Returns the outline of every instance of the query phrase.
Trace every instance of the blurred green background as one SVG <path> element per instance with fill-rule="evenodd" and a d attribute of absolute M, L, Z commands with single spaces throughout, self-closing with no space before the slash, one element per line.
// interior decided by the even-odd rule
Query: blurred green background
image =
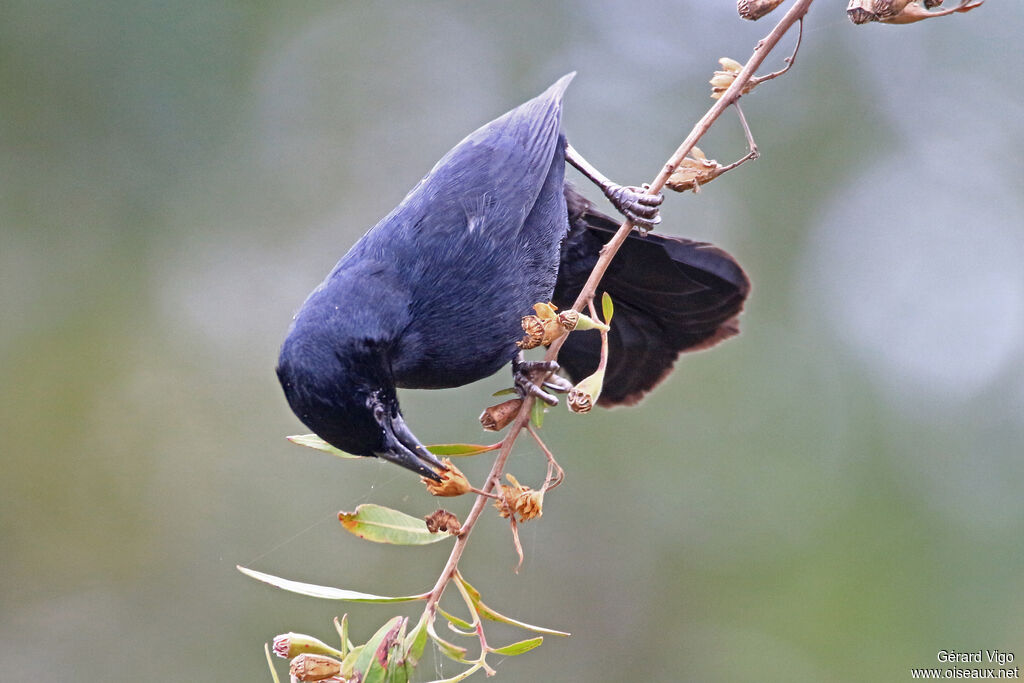
<path fill-rule="evenodd" d="M 417 549 L 370 546 L 341 531 L 335 512 L 372 500 L 421 516 L 437 507 L 412 475 L 378 462 L 348 462 L 288 444 L 283 436 L 305 431 L 288 410 L 273 373 L 276 353 L 293 311 L 358 236 L 392 208 L 446 150 L 474 128 L 537 93 L 566 71 L 579 70 L 566 100 L 566 128 L 576 148 L 621 183 L 649 180 L 711 101 L 707 82 L 719 56 L 744 59 L 769 26 L 739 21 L 732 2 L 567 0 L 516 2 L 70 2 L 7 0 L 0 5 L 0 549 L 0 676 L 6 680 L 268 680 L 261 645 L 289 629 L 332 637 L 331 618 L 347 606 L 285 594 L 237 574 L 236 563 L 302 580 L 388 594 L 428 590 L 447 556 L 448 544 Z M 743 262 L 755 285 L 737 340 L 683 359 L 672 378 L 638 409 L 549 415 L 543 431 L 568 471 L 567 483 L 547 498 L 544 518 L 521 528 L 527 559 L 518 575 L 506 523 L 489 513 L 474 535 L 463 568 L 494 608 L 575 634 L 498 665 L 501 680 L 907 681 L 910 667 L 935 666 L 938 650 L 1000 649 L 1024 658 L 1024 186 L 1024 106 L 1020 97 L 1022 4 L 989 2 L 976 12 L 904 27 L 853 26 L 835 1 L 814 3 L 795 70 L 742 100 L 764 157 L 694 194 L 667 198 L 664 231 L 716 242 Z M 426 442 L 484 440 L 475 418 L 504 375 L 456 391 L 403 393 L 406 419 Z M 724 163 L 744 153 L 743 134 L 729 113 L 700 146 Z M 392 606 L 350 606 L 354 635 L 364 639 L 397 610 Z M 539 483 L 543 458 L 524 440 L 510 467 L 525 483 Z M 450 663 L 430 661 L 420 680 L 456 672 Z M 483 456 L 463 469 L 479 480 L 489 465 Z M 499 645 L 522 636 L 495 629 Z"/>

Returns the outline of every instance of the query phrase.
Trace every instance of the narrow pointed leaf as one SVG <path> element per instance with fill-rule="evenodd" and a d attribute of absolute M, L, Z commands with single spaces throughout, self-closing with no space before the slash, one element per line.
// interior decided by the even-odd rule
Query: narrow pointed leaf
<path fill-rule="evenodd" d="M 309 434 L 305 435 L 295 435 L 286 437 L 290 442 L 318 450 L 346 459 L 363 459 L 363 456 L 359 456 L 347 453 L 331 445 L 315 434 Z"/>
<path fill-rule="evenodd" d="M 401 616 L 395 616 L 387 622 L 367 641 L 355 662 L 354 671 L 362 674 L 361 683 L 383 683 L 386 679 L 395 641 L 400 642 L 399 635 L 406 618 Z"/>
<path fill-rule="evenodd" d="M 427 630 L 430 637 L 438 646 L 442 653 L 447 657 L 459 663 L 468 663 L 465 658 L 467 652 L 466 648 L 461 647 L 447 641 L 437 635 L 432 623 L 428 623 Z"/>
<path fill-rule="evenodd" d="M 497 612 L 481 602 L 477 602 L 476 606 L 481 617 L 494 621 L 507 624 L 538 633 L 567 637 L 571 635 L 570 633 L 533 625 L 511 618 Z"/>
<path fill-rule="evenodd" d="M 505 395 L 514 395 L 518 392 L 513 388 L 506 388 L 497 391 L 492 394 L 493 397 L 499 397 Z"/>
<path fill-rule="evenodd" d="M 342 658 L 345 657 L 352 646 L 351 642 L 348 637 L 348 616 L 347 613 L 342 616 L 340 623 L 337 617 L 334 618 L 334 624 L 341 643 Z"/>
<path fill-rule="evenodd" d="M 404 645 L 406 656 L 406 663 L 408 667 L 414 668 L 422 656 L 428 639 L 427 626 L 427 616 L 425 612 L 416 625 L 406 638 Z"/>
<path fill-rule="evenodd" d="M 476 444 L 470 444 L 455 443 L 451 444 L 436 444 L 426 446 L 427 450 L 435 455 L 442 456 L 451 456 L 458 457 L 471 456 L 497 449 L 501 444 L 482 445 Z"/>
<path fill-rule="evenodd" d="M 474 626 L 468 622 L 454 615 L 449 613 L 441 608 L 437 610 L 449 621 L 451 625 L 457 626 L 469 632 L 468 635 L 476 635 L 474 631 Z M 462 635 L 467 635 L 466 633 L 462 633 Z"/>
<path fill-rule="evenodd" d="M 477 661 L 472 667 L 453 677 L 431 681 L 428 683 L 458 683 L 464 680 L 474 673 L 482 668 L 482 664 Z"/>
<path fill-rule="evenodd" d="M 460 572 L 456 571 L 454 577 L 465 590 L 471 601 L 475 604 L 481 600 L 481 593 L 466 580 L 463 577 Z"/>
<path fill-rule="evenodd" d="M 457 573 L 453 576 L 465 590 L 480 616 L 490 620 L 511 625 L 539 633 L 566 637 L 572 634 L 533 625 L 510 618 L 490 608 L 482 602 L 480 592 L 462 577 L 461 573 Z"/>
<path fill-rule="evenodd" d="M 496 654 L 515 656 L 527 652 L 541 645 L 543 641 L 543 635 L 537 637 L 521 641 L 502 647 L 493 649 L 490 651 Z"/>
<path fill-rule="evenodd" d="M 610 296 L 606 291 L 602 295 L 602 311 L 605 325 L 610 325 L 612 317 L 614 313 L 614 306 Z"/>
<path fill-rule="evenodd" d="M 440 532 L 432 533 L 428 531 L 423 519 L 414 517 L 390 508 L 374 504 L 363 504 L 358 506 L 354 512 L 340 512 L 338 516 L 343 527 L 352 534 L 369 541 L 400 545 L 425 545 L 452 538 L 451 534 Z"/>
<path fill-rule="evenodd" d="M 531 409 L 531 420 L 535 427 L 539 429 L 542 427 L 544 419 L 545 409 L 545 405 L 541 400 L 535 400 Z"/>
<path fill-rule="evenodd" d="M 348 654 L 343 661 L 340 674 L 343 679 L 351 678 L 355 669 L 355 664 L 361 655 L 364 648 L 363 644 L 350 649 Z"/>
<path fill-rule="evenodd" d="M 291 592 L 318 598 L 366 603 L 384 603 L 407 602 L 427 599 L 425 595 L 399 596 L 382 596 L 337 588 L 289 580 L 240 566 L 235 566 L 239 571 L 252 578 Z"/>
<path fill-rule="evenodd" d="M 280 683 L 280 680 L 276 671 L 273 660 L 271 655 L 270 646 L 268 643 L 265 643 L 265 652 L 267 663 L 271 673 L 272 678 L 275 683 Z"/>

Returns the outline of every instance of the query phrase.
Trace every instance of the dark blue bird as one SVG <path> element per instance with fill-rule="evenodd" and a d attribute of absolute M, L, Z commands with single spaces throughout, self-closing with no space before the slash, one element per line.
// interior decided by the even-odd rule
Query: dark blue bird
<path fill-rule="evenodd" d="M 491 375 L 511 360 L 518 390 L 556 400 L 530 381 L 533 372 L 545 365 L 524 362 L 515 342 L 522 338 L 521 319 L 538 302 L 553 300 L 559 307 L 570 307 L 618 222 L 598 212 L 563 179 L 566 160 L 599 185 L 618 210 L 647 229 L 657 223 L 661 196 L 611 183 L 577 154 L 561 130 L 562 97 L 574 74 L 566 75 L 542 94 L 478 129 L 449 151 L 391 213 L 365 234 L 313 292 L 298 311 L 281 350 L 277 372 L 290 406 L 302 422 L 327 442 L 351 454 L 382 457 L 431 478 L 442 465 L 405 426 L 395 388 L 442 388 L 460 386 Z M 742 270 L 728 254 L 711 246 L 678 238 L 633 234 L 625 243 L 602 284 L 616 302 L 616 315 L 610 336 L 611 352 L 601 404 L 634 403 L 670 371 L 680 351 L 709 346 L 737 332 L 736 319 L 750 286 Z M 571 333 L 559 356 L 563 367 L 575 381 L 592 372 L 598 362 L 599 334 Z"/>

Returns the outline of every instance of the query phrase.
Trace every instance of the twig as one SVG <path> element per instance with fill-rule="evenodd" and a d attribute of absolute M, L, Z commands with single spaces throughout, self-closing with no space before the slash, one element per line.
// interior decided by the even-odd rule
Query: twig
<path fill-rule="evenodd" d="M 683 142 L 664 165 L 649 187 L 651 194 L 660 192 L 668 179 L 695 145 L 727 108 L 738 100 L 744 87 L 751 81 L 755 72 L 782 38 L 795 23 L 800 23 L 814 0 L 797 0 L 766 37 L 759 42 L 748 60 L 729 87 L 697 123 Z M 482 490 L 483 495 L 478 495 L 464 522 L 448 559 L 427 599 L 425 611 L 431 621 L 435 617 L 439 600 L 457 568 L 471 533 L 489 499 L 486 495 L 499 485 L 502 472 L 516 440 L 523 429 L 528 425 L 535 397 L 527 396 L 506 435 Z M 633 228 L 632 221 L 626 219 L 614 236 L 604 247 L 596 264 L 573 306 L 579 312 L 592 301 L 598 285 L 614 256 Z M 544 357 L 548 360 L 555 360 L 566 337 L 562 336 L 553 342 Z M 761 78 L 768 80 L 784 73 L 792 66 L 796 53 L 795 49 L 784 70 Z"/>
<path fill-rule="evenodd" d="M 804 24 L 803 23 L 803 17 L 800 17 L 799 21 L 797 41 L 792 54 L 788 57 L 784 59 L 786 66 L 779 70 L 760 77 L 752 77 L 751 82 L 752 86 L 774 79 L 786 73 L 794 65 L 797 54 L 801 45 Z"/>
<path fill-rule="evenodd" d="M 532 424 L 528 424 L 527 429 L 545 455 L 548 461 L 548 470 L 542 490 L 546 492 L 558 486 L 563 482 L 565 474 L 563 469 L 557 462 L 553 454 L 543 441 Z M 557 469 L 557 474 L 553 477 L 552 475 Z"/>

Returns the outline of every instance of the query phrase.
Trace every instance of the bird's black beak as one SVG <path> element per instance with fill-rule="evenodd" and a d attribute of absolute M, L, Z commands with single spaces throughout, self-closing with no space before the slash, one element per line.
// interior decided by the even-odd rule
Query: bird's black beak
<path fill-rule="evenodd" d="M 375 415 L 384 433 L 384 450 L 374 453 L 378 456 L 436 481 L 441 480 L 436 471 L 426 465 L 430 465 L 439 470 L 447 469 L 415 436 L 409 429 L 399 412 L 391 416 L 389 411 L 375 411 Z"/>

